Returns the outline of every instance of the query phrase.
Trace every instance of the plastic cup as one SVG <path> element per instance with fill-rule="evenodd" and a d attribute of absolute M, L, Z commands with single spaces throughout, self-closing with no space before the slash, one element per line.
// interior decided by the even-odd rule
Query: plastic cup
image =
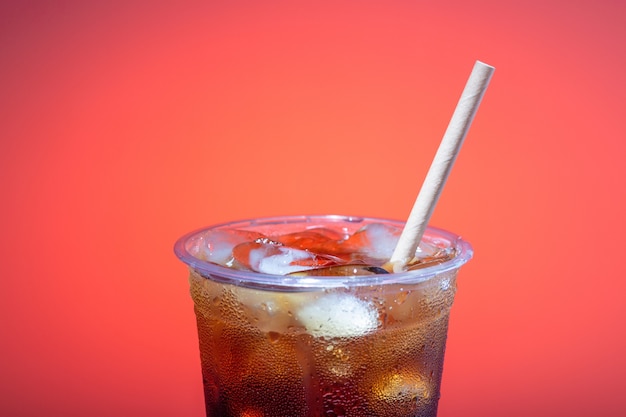
<path fill-rule="evenodd" d="M 229 248 L 259 232 L 265 235 L 278 235 L 322 226 L 349 235 L 367 224 L 380 223 L 402 227 L 402 222 L 380 219 L 338 216 L 289 216 L 241 221 L 213 226 L 187 234 L 176 242 L 175 253 L 190 269 L 190 286 L 197 322 L 207 416 L 259 417 L 264 416 L 306 417 L 319 416 L 436 416 L 442 372 L 449 314 L 456 291 L 456 278 L 459 268 L 473 256 L 470 244 L 450 232 L 434 228 L 427 228 L 422 241 L 453 251 L 454 257 L 426 267 L 399 273 L 362 276 L 276 276 L 229 268 L 206 260 L 227 259 Z"/>

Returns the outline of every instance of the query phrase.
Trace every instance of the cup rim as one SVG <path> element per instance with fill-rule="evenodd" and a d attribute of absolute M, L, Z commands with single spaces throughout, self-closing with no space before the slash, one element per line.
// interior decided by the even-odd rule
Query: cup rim
<path fill-rule="evenodd" d="M 176 256 L 192 270 L 212 280 L 251 288 L 292 292 L 397 284 L 414 284 L 425 282 L 438 275 L 458 269 L 473 257 L 473 248 L 469 243 L 458 235 L 438 227 L 428 226 L 424 234 L 427 238 L 445 242 L 456 250 L 456 257 L 438 264 L 414 270 L 397 273 L 362 276 L 343 276 L 331 277 L 273 275 L 229 268 L 197 258 L 189 250 L 189 243 L 212 230 L 238 227 L 267 226 L 274 224 L 305 223 L 319 223 L 322 219 L 324 223 L 366 224 L 375 222 L 391 224 L 402 227 L 404 222 L 385 218 L 338 215 L 286 215 L 280 216 L 264 217 L 226 222 L 200 228 L 185 234 L 175 242 L 174 249 Z"/>

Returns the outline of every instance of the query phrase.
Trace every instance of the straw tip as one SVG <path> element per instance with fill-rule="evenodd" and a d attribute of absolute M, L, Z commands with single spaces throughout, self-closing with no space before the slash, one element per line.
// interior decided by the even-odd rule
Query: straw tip
<path fill-rule="evenodd" d="M 490 70 L 491 71 L 495 70 L 495 67 L 488 64 L 479 60 L 476 60 L 475 65 L 476 66 L 485 67 L 485 68 Z"/>

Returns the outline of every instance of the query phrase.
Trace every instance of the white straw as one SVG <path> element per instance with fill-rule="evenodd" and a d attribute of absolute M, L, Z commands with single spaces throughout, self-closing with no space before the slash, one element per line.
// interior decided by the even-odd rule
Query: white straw
<path fill-rule="evenodd" d="M 451 169 L 469 129 L 495 68 L 477 60 L 461 96 L 429 170 L 418 195 L 400 238 L 389 262 L 394 272 L 401 272 L 413 258 Z"/>

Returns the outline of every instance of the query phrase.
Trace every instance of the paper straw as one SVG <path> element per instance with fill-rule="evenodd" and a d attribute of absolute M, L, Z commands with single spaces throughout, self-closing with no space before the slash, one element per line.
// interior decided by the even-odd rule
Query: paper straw
<path fill-rule="evenodd" d="M 461 96 L 422 186 L 388 265 L 395 272 L 401 272 L 413 258 L 451 169 L 469 129 L 495 68 L 477 60 Z"/>

